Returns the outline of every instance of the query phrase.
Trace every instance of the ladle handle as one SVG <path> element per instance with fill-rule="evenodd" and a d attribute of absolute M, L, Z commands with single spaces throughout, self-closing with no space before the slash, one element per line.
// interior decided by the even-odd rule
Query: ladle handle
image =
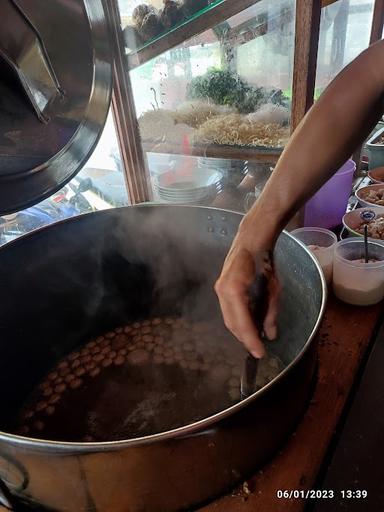
<path fill-rule="evenodd" d="M 364 255 L 365 263 L 367 263 L 369 262 L 369 258 L 368 239 L 368 228 L 367 224 L 365 224 L 364 229 Z"/>
<path fill-rule="evenodd" d="M 267 312 L 268 304 L 268 280 L 264 273 L 258 275 L 249 290 L 249 305 L 252 317 L 259 332 L 261 339 L 265 339 L 263 323 Z M 256 382 L 259 360 L 255 358 L 248 352 L 244 362 L 241 380 L 241 397 L 243 399 L 253 394 L 256 390 Z"/>
<path fill-rule="evenodd" d="M 268 280 L 265 274 L 261 273 L 262 274 L 257 275 L 255 281 L 251 286 L 249 290 L 250 303 L 249 304 L 251 315 L 256 326 L 262 339 L 265 338 L 264 329 L 264 321 L 267 313 L 268 307 Z"/>

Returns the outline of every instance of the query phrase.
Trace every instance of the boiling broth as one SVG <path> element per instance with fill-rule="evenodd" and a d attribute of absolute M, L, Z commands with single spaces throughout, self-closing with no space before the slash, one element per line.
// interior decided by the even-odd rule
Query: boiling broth
<path fill-rule="evenodd" d="M 32 393 L 22 410 L 19 433 L 45 439 L 65 441 L 111 441 L 141 437 L 177 428 L 207 417 L 229 407 L 240 400 L 240 380 L 245 352 L 221 326 L 207 323 L 192 323 L 182 318 L 169 318 L 150 319 L 117 328 L 91 341 L 59 362 Z M 259 389 L 275 377 L 283 368 L 281 361 L 272 355 L 260 360 L 256 384 Z"/>

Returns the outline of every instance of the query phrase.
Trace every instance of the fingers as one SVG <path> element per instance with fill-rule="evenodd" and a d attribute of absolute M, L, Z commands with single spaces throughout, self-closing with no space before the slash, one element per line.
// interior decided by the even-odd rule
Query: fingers
<path fill-rule="evenodd" d="M 229 291 L 227 287 L 224 289 L 220 281 L 216 284 L 215 289 L 218 295 L 225 325 L 234 335 L 239 341 L 243 343 L 249 352 L 256 358 L 262 358 L 265 354 L 265 349 L 261 339 L 260 335 L 255 326 L 250 313 L 249 304 L 249 300 L 247 290 L 242 289 Z"/>
<path fill-rule="evenodd" d="M 268 307 L 263 326 L 266 337 L 271 341 L 276 339 L 278 334 L 277 329 L 277 320 L 280 298 L 281 292 L 281 288 L 277 277 L 274 273 L 269 279 L 268 284 Z"/>

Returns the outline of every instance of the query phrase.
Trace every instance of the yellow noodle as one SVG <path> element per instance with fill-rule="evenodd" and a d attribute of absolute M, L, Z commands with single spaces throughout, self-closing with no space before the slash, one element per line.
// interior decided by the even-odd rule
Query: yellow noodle
<path fill-rule="evenodd" d="M 289 129 L 278 124 L 274 123 L 269 123 L 253 122 L 245 117 L 238 114 L 231 114 L 217 116 L 207 121 L 196 131 L 195 138 L 195 142 L 208 144 L 210 143 L 222 145 L 251 146 L 278 147 L 282 147 L 287 143 L 289 136 Z"/>
<path fill-rule="evenodd" d="M 194 128 L 197 128 L 210 119 L 221 114 L 228 114 L 230 109 L 227 107 L 222 107 L 212 104 L 200 101 L 193 102 L 189 102 L 181 105 L 174 113 L 175 122 L 185 124 Z"/>

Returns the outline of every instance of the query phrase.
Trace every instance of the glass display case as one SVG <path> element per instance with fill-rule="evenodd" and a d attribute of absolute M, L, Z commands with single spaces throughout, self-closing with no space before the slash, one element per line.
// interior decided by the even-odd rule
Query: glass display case
<path fill-rule="evenodd" d="M 185 203 L 221 206 L 243 210 L 246 194 L 254 191 L 255 186 L 261 190 L 290 135 L 290 123 L 295 37 L 295 0 L 290 0 L 261 0 L 229 17 L 221 13 L 222 20 L 204 28 L 206 17 L 216 9 L 221 1 L 205 5 L 202 12 L 198 12 L 138 47 L 132 44 L 126 34 L 134 28 L 135 17 L 139 11 L 145 11 L 144 5 L 131 2 L 119 2 L 134 105 L 138 121 L 140 141 L 146 158 L 154 201 L 169 203 Z M 180 43 L 174 44 L 177 32 L 184 29 L 183 24 L 197 30 Z M 156 11 L 161 19 L 171 4 L 180 8 L 186 3 L 164 2 L 162 10 Z M 171 47 L 159 54 L 159 45 L 164 47 L 167 40 Z"/>
<path fill-rule="evenodd" d="M 109 0 L 118 11 L 116 27 L 121 33 L 120 39 L 121 67 L 116 76 L 118 82 L 127 81 L 127 104 L 116 105 L 115 110 L 126 109 L 124 115 L 117 114 L 124 122 L 129 116 L 138 122 L 122 145 L 135 146 L 143 156 L 142 162 L 129 151 L 127 173 L 133 181 L 133 202 L 152 201 L 165 203 L 210 205 L 243 211 L 248 209 L 261 192 L 292 132 L 313 102 L 340 70 L 372 42 L 381 38 L 383 27 L 382 6 L 378 0 L 325 0 L 321 2 L 300 0 L 240 0 L 236 2 L 200 0 Z M 134 194 L 141 187 L 147 191 Z"/>
<path fill-rule="evenodd" d="M 169 36 L 170 33 L 188 24 L 193 20 L 200 18 L 218 4 L 223 3 L 223 0 L 165 0 L 149 0 L 145 3 L 135 0 L 120 0 L 118 1 L 124 32 L 124 38 L 128 52 L 142 52 L 154 45 L 165 36 Z"/>

